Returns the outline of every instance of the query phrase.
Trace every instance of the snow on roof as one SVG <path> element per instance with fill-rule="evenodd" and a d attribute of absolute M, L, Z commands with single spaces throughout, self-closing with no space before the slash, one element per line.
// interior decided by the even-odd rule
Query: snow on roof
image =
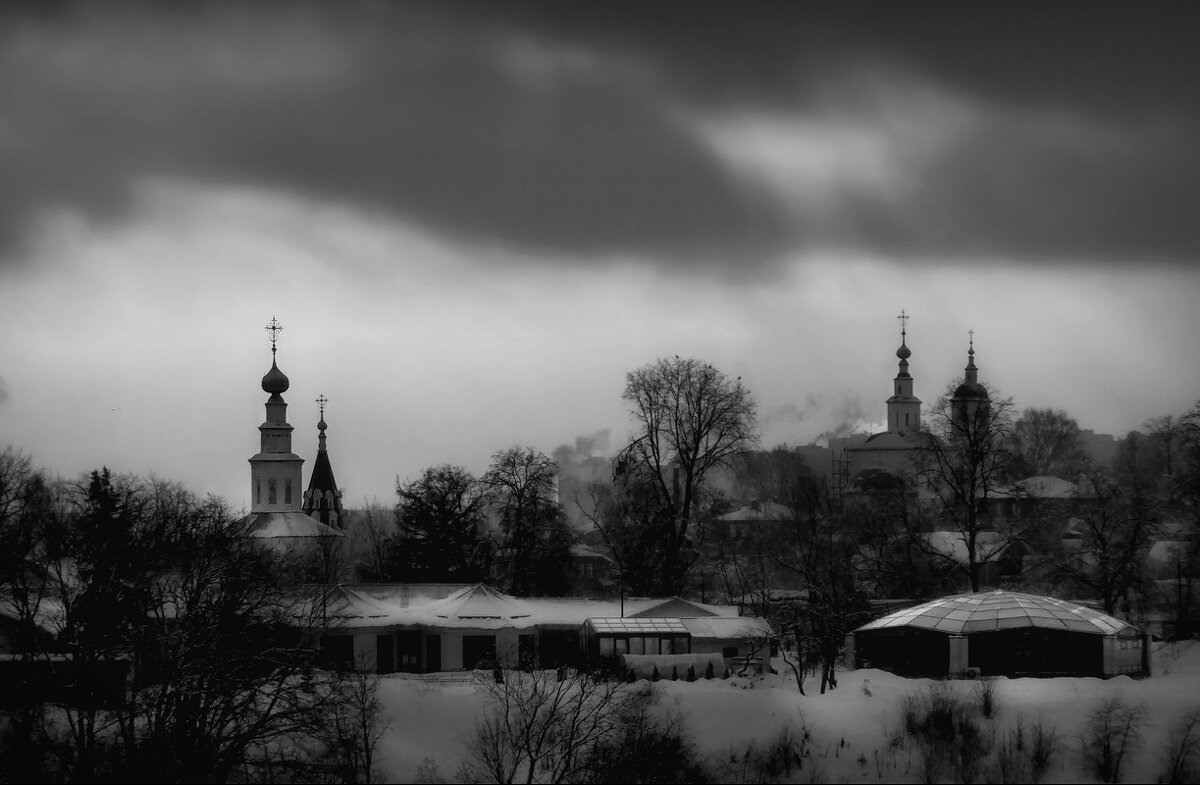
<path fill-rule="evenodd" d="M 483 584 L 462 585 L 440 584 L 343 584 L 325 594 L 325 611 L 328 616 L 339 619 L 344 628 L 420 625 L 428 627 L 490 629 L 511 628 L 524 629 L 536 626 L 577 627 L 590 617 L 737 617 L 738 609 L 733 606 L 708 605 L 675 598 L 626 598 L 596 599 L 577 597 L 550 597 L 516 598 Z"/>
<path fill-rule="evenodd" d="M 921 534 L 930 549 L 947 558 L 951 558 L 961 565 L 969 562 L 965 534 L 958 531 L 936 531 Z M 976 533 L 976 563 L 982 563 L 999 556 L 1003 551 L 1006 544 L 1002 535 L 998 532 L 982 531 Z"/>
<path fill-rule="evenodd" d="M 1185 541 L 1157 540 L 1150 548 L 1148 554 L 1149 560 L 1162 563 L 1174 563 L 1177 559 L 1184 558 L 1193 544 Z"/>
<path fill-rule="evenodd" d="M 444 619 L 477 620 L 510 620 L 531 617 L 531 610 L 521 601 L 484 584 L 480 583 L 461 590 L 442 600 L 434 602 L 425 608 L 425 612 Z"/>
<path fill-rule="evenodd" d="M 713 616 L 720 615 L 720 611 L 716 608 L 689 601 L 678 597 L 673 598 L 648 600 L 651 604 L 638 610 L 625 614 L 632 616 L 670 616 L 674 617 L 687 616 Z"/>
<path fill-rule="evenodd" d="M 586 624 L 598 633 L 602 634 L 609 633 L 642 635 L 649 634 L 687 635 L 690 631 L 679 618 L 641 618 L 613 617 L 593 617 L 586 619 Z"/>
<path fill-rule="evenodd" d="M 759 638 L 772 634 L 772 629 L 765 619 L 758 617 L 706 617 L 702 618 L 682 618 L 682 623 L 694 638 L 732 639 Z"/>
<path fill-rule="evenodd" d="M 1083 486 L 1054 476 L 1044 475 L 1030 477 L 1016 482 L 1012 486 L 993 490 L 989 495 L 995 498 L 1069 499 L 1088 498 L 1095 494 L 1091 493 L 1090 486 Z"/>
<path fill-rule="evenodd" d="M 1128 623 L 1086 607 L 1054 598 L 998 590 L 989 593 L 967 594 L 946 597 L 892 613 L 858 628 L 855 632 L 904 627 L 913 627 L 955 634 L 964 634 L 1033 627 L 1047 629 L 1107 635 L 1137 630 Z"/>
<path fill-rule="evenodd" d="M 271 512 L 251 513 L 245 520 L 248 526 L 248 536 L 263 539 L 345 537 L 343 533 L 316 520 L 308 515 L 298 511 Z"/>
<path fill-rule="evenodd" d="M 746 521 L 783 521 L 792 520 L 795 516 L 795 512 L 788 506 L 773 502 L 756 502 L 720 516 L 718 516 L 718 520 L 731 522 Z"/>

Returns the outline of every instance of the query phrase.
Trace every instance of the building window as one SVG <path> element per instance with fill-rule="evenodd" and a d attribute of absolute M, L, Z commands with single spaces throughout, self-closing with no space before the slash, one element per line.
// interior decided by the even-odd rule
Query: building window
<path fill-rule="evenodd" d="M 276 505 L 277 499 L 277 493 L 276 480 L 272 478 L 268 480 L 268 504 Z"/>
<path fill-rule="evenodd" d="M 261 503 L 261 480 L 255 480 L 255 504 Z"/>
<path fill-rule="evenodd" d="M 285 479 L 285 489 L 284 494 L 285 504 L 290 505 L 292 502 L 292 484 L 290 479 Z"/>

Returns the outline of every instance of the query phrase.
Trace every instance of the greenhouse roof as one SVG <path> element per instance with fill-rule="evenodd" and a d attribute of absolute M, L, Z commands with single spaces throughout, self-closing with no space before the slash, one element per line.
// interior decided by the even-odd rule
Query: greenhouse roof
<path fill-rule="evenodd" d="M 858 628 L 855 632 L 904 627 L 921 628 L 956 635 L 1025 628 L 1036 628 L 1106 635 L 1137 631 L 1128 623 L 1092 609 L 1055 598 L 996 590 L 988 593 L 967 594 L 945 597 L 889 614 Z"/>
<path fill-rule="evenodd" d="M 679 618 L 611 618 L 594 617 L 587 620 L 588 624 L 599 634 L 632 634 L 637 635 L 652 634 L 689 635 L 688 629 Z"/>

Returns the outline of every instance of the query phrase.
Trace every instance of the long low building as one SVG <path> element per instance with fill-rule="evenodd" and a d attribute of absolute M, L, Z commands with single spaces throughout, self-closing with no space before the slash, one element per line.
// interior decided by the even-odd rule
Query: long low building
<path fill-rule="evenodd" d="M 588 656 L 613 656 L 650 649 L 665 653 L 718 653 L 731 661 L 752 655 L 752 641 L 771 634 L 765 619 L 740 616 L 735 606 L 701 604 L 678 598 L 593 599 L 570 597 L 516 598 L 484 584 L 343 584 L 317 592 L 319 606 L 307 612 L 320 614 L 329 630 L 320 643 L 326 658 L 340 666 L 381 673 L 453 671 L 498 665 L 511 668 L 528 662 L 545 668 L 578 663 Z M 596 629 L 607 631 L 597 637 Z"/>

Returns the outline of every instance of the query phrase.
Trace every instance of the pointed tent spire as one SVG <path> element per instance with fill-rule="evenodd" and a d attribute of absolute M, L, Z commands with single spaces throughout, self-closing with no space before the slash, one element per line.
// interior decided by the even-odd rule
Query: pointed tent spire
<path fill-rule="evenodd" d="M 316 400 L 319 406 L 320 418 L 318 423 L 319 439 L 318 453 L 315 459 L 308 489 L 304 495 L 303 511 L 323 523 L 338 529 L 344 528 L 343 510 L 340 492 L 337 487 L 327 449 L 326 438 L 327 424 L 324 419 L 324 409 L 328 399 L 322 394 Z"/>
<path fill-rule="evenodd" d="M 977 375 L 978 369 L 974 361 L 975 352 L 973 346 L 973 336 L 974 332 L 972 328 L 969 332 L 969 340 L 968 363 L 965 369 L 966 382 L 973 384 L 977 384 Z"/>

